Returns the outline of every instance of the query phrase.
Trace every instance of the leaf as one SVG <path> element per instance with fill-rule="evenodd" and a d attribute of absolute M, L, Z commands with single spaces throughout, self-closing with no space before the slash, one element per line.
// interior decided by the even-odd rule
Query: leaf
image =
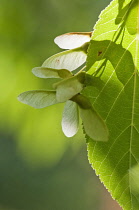
<path fill-rule="evenodd" d="M 131 181 L 132 187 L 133 192 L 134 190 L 134 194 L 138 196 L 139 188 L 139 164 L 137 165 L 136 165 L 132 168 L 131 169 L 129 172 L 131 177 L 132 183 Z"/>
<path fill-rule="evenodd" d="M 18 100 L 23 103 L 31 106 L 37 109 L 43 108 L 54 104 L 58 103 L 56 99 L 56 95 L 55 91 L 51 91 L 39 90 L 34 90 L 30 91 L 27 91 L 22 93 L 18 96 Z"/>
<path fill-rule="evenodd" d="M 67 137 L 71 137 L 75 135 L 77 133 L 79 126 L 79 115 L 78 106 L 75 102 L 71 101 L 67 101 L 64 108 L 62 120 L 62 129 L 64 133 Z"/>
<path fill-rule="evenodd" d="M 88 154 L 89 160 L 98 175 L 114 199 L 116 199 L 124 210 L 139 209 L 139 192 L 135 194 L 132 185 L 133 180 L 130 172 L 139 162 L 139 77 L 138 73 L 139 65 L 139 24 L 137 24 L 137 16 L 132 16 L 133 9 L 132 4 L 135 2 L 139 12 L 139 1 L 135 0 L 131 1 L 132 0 L 122 1 L 114 0 L 101 14 L 99 20 L 96 25 L 88 52 L 87 65 L 88 74 L 98 77 L 100 77 L 103 82 L 100 87 L 87 87 L 82 93 L 89 98 L 96 111 L 101 115 L 109 130 L 109 142 L 96 142 L 87 137 L 88 147 Z M 122 20 L 119 15 L 122 9 Z M 120 21 L 116 21 L 117 17 L 120 17 Z M 128 27 L 133 24 L 133 28 Z"/>
<path fill-rule="evenodd" d="M 49 58 L 43 63 L 42 67 L 50 68 L 55 69 L 66 69 L 70 71 L 72 71 L 76 69 L 82 65 L 84 63 L 85 63 L 87 55 L 86 54 L 85 47 L 83 46 L 84 47 L 77 48 L 73 50 L 68 50 L 54 55 Z"/>
<path fill-rule="evenodd" d="M 60 48 L 65 49 L 72 49 L 77 48 L 81 46 L 87 42 L 89 42 L 92 34 L 92 32 L 70 32 L 72 33 L 67 33 L 56 37 L 54 40 L 54 41 Z"/>
<path fill-rule="evenodd" d="M 54 69 L 42 67 L 36 67 L 32 69 L 32 73 L 37 77 L 42 78 L 65 78 L 72 77 L 72 73 L 69 71 L 65 69 Z"/>
<path fill-rule="evenodd" d="M 56 84 L 55 85 L 56 91 L 56 95 L 57 101 L 62 102 L 64 102 L 70 99 L 77 94 L 80 93 L 84 86 L 85 73 L 83 72 L 81 72 L 81 73 L 71 78 L 67 79 L 64 80 Z"/>

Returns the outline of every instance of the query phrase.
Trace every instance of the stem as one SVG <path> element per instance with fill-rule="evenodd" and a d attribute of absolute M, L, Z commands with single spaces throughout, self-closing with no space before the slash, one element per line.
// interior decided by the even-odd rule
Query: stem
<path fill-rule="evenodd" d="M 74 75 L 77 75 L 81 72 L 87 67 L 85 66 Z"/>

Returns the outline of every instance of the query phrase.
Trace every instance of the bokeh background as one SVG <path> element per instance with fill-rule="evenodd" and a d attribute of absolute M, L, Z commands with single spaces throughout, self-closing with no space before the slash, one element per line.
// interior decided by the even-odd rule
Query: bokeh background
<path fill-rule="evenodd" d="M 87 157 L 86 144 L 81 128 L 76 136 L 72 138 L 66 138 L 61 131 L 61 120 L 63 104 L 50 107 L 40 110 L 36 110 L 26 105 L 22 104 L 17 100 L 17 96 L 22 92 L 29 90 L 45 88 L 45 84 L 46 80 L 37 78 L 31 73 L 31 69 L 37 66 L 41 66 L 44 60 L 50 56 L 61 51 L 54 43 L 53 41 L 56 36 L 67 32 L 78 31 L 92 31 L 94 25 L 101 10 L 106 7 L 111 0 L 73 0 L 25 0 L 0 0 L 0 210 L 97 210 L 119 209 L 115 205 L 107 192 L 103 187 L 88 162 Z"/>

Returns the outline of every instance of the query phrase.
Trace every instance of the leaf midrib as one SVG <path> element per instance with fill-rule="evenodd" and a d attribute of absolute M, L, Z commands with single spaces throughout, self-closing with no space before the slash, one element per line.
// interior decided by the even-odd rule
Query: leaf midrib
<path fill-rule="evenodd" d="M 138 41 L 139 37 L 139 17 L 138 19 L 139 15 L 139 0 L 138 1 L 138 9 L 137 20 L 138 18 L 137 25 L 137 29 L 136 42 L 135 57 L 134 61 L 135 65 L 135 67 L 134 72 L 135 70 L 134 78 L 134 82 L 133 97 L 132 112 L 131 128 L 130 144 L 130 151 L 129 156 L 130 154 L 129 161 L 129 168 L 130 170 L 132 168 L 132 164 L 131 159 L 133 154 L 132 149 L 133 133 L 134 124 L 135 108 L 136 92 L 136 82 L 138 71 L 136 68 L 137 68 L 138 61 L 139 47 L 139 39 Z M 133 209 L 132 195 L 133 197 L 132 188 L 132 184 L 130 184 L 131 182 L 131 177 L 129 173 L 129 185 L 131 200 L 131 206 Z M 135 157 L 134 157 L 135 159 L 137 158 Z"/>

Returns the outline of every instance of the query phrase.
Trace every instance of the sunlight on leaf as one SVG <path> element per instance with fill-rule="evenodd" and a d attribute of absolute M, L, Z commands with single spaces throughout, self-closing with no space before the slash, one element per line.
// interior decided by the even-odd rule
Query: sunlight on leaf
<path fill-rule="evenodd" d="M 67 101 L 64 108 L 62 120 L 62 129 L 64 133 L 67 137 L 71 137 L 75 135 L 77 133 L 79 126 L 79 115 L 78 106 L 75 102 L 71 101 Z"/>
<path fill-rule="evenodd" d="M 138 197 L 139 187 L 139 164 L 135 164 L 130 170 L 131 182 L 132 188 L 135 194 L 137 194 Z"/>

